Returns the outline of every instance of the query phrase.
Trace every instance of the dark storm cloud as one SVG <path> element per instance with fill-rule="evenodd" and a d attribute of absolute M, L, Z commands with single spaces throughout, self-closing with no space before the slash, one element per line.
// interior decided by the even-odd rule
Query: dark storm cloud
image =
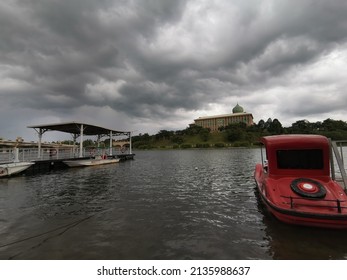
<path fill-rule="evenodd" d="M 1 117 L 5 117 L 7 110 L 25 109 L 37 116 L 49 112 L 52 118 L 63 118 L 74 112 L 84 113 L 83 108 L 109 108 L 130 118 L 152 122 L 168 120 L 168 128 L 182 112 L 191 118 L 186 120 L 186 125 L 193 120 L 197 111 L 206 112 L 215 104 L 239 101 L 259 119 L 263 117 L 261 108 L 267 104 L 271 114 L 291 118 L 319 115 L 342 110 L 347 101 L 339 99 L 344 96 L 345 78 L 325 73 L 322 65 L 328 64 L 332 72 L 346 67 L 347 25 L 347 5 L 345 0 L 321 1 L 277 1 L 273 0 L 253 1 L 172 1 L 154 0 L 148 1 L 96 0 L 5 0 L 0 3 L 0 79 Z M 325 94 L 331 96 L 328 102 L 319 98 Z M 340 60 L 328 57 L 336 53 L 340 55 Z M 227 104 L 228 108 L 235 104 Z"/>

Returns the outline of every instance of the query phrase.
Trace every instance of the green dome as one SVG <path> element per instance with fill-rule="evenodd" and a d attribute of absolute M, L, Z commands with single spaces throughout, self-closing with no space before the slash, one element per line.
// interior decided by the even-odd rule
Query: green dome
<path fill-rule="evenodd" d="M 243 113 L 244 111 L 244 110 L 237 102 L 237 104 L 232 110 L 233 113 Z"/>

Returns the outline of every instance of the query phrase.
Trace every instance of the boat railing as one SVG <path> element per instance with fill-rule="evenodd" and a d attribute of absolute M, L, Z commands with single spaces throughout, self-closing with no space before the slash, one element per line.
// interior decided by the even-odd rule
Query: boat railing
<path fill-rule="evenodd" d="M 331 202 L 336 203 L 336 206 L 332 205 L 314 204 L 314 205 L 306 203 L 295 203 L 298 201 L 317 201 L 317 199 L 311 198 L 306 198 L 287 196 L 282 196 L 280 197 L 286 198 L 290 200 L 287 204 L 290 204 L 291 209 L 292 209 L 296 206 L 307 206 L 319 208 L 336 208 L 338 213 L 342 213 L 342 209 L 347 209 L 347 207 L 345 206 L 341 206 L 342 201 L 343 202 L 347 202 L 344 200 L 334 199 L 320 199 L 319 202 Z"/>
<path fill-rule="evenodd" d="M 347 144 L 347 140 L 343 140 L 335 141 L 330 140 L 330 147 L 331 153 L 330 151 L 331 165 L 331 176 L 333 180 L 342 181 L 344 188 L 344 190 L 347 194 L 347 175 L 344 160 L 344 151 L 343 147 Z M 336 176 L 339 175 L 339 177 Z"/>
<path fill-rule="evenodd" d="M 26 161 L 49 160 L 60 160 L 72 158 L 80 158 L 79 149 L 76 147 L 57 147 L 55 148 L 42 148 L 39 154 L 38 148 L 19 148 L 18 159 L 20 161 Z M 121 149 L 117 147 L 112 148 L 112 153 L 109 148 L 87 148 L 83 148 L 83 157 L 92 157 L 100 155 L 110 155 L 115 156 L 129 153 L 129 150 L 123 148 Z M 6 163 L 13 162 L 15 158 L 15 148 L 9 147 L 11 148 L 0 148 L 0 163 Z"/>

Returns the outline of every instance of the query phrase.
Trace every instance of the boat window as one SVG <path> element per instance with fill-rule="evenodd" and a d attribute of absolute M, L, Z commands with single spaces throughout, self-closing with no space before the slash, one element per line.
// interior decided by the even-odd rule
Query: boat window
<path fill-rule="evenodd" d="M 323 151 L 320 149 L 306 149 L 304 150 L 277 150 L 277 167 L 280 169 L 323 169 L 324 164 L 323 163 Z"/>

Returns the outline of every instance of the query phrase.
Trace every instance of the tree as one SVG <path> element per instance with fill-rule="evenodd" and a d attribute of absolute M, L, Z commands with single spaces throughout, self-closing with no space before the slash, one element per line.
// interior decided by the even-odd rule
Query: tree
<path fill-rule="evenodd" d="M 265 128 L 265 122 L 262 118 L 258 123 L 257 126 L 257 128 L 261 131 L 263 131 Z"/>
<path fill-rule="evenodd" d="M 242 140 L 245 138 L 247 125 L 244 123 L 235 123 L 227 126 L 226 127 L 225 132 L 226 130 L 227 140 L 233 142 Z"/>
<path fill-rule="evenodd" d="M 312 133 L 312 126 L 310 122 L 306 120 L 299 120 L 292 124 L 290 131 L 291 133 L 306 134 Z"/>
<path fill-rule="evenodd" d="M 160 130 L 155 136 L 156 139 L 158 140 L 162 139 L 165 140 L 165 139 L 169 140 L 174 134 L 174 132 L 172 131 L 164 130 Z"/>
<path fill-rule="evenodd" d="M 340 120 L 336 121 L 329 118 L 325 120 L 324 120 L 321 126 L 322 129 L 326 131 L 343 130 L 347 130 L 347 126 L 346 122 Z"/>
<path fill-rule="evenodd" d="M 83 147 L 88 147 L 95 146 L 95 142 L 94 141 L 90 139 L 87 139 L 83 141 Z"/>
<path fill-rule="evenodd" d="M 267 118 L 269 119 L 265 122 L 264 127 L 267 131 L 268 130 L 272 123 L 272 119 L 271 118 Z"/>
<path fill-rule="evenodd" d="M 209 132 L 209 130 L 205 128 L 205 129 L 200 130 L 199 135 L 201 140 L 205 142 L 209 139 L 210 130 Z"/>
<path fill-rule="evenodd" d="M 173 137 L 172 138 L 172 142 L 179 145 L 183 143 L 184 141 L 182 137 L 177 135 Z"/>
<path fill-rule="evenodd" d="M 282 134 L 284 130 L 282 126 L 282 125 L 278 119 L 274 119 L 269 125 L 268 130 L 271 134 Z"/>
<path fill-rule="evenodd" d="M 147 133 L 143 134 L 139 134 L 138 136 L 134 136 L 132 137 L 132 141 L 133 143 L 138 142 L 145 142 L 147 143 L 151 141 L 152 137 Z"/>

